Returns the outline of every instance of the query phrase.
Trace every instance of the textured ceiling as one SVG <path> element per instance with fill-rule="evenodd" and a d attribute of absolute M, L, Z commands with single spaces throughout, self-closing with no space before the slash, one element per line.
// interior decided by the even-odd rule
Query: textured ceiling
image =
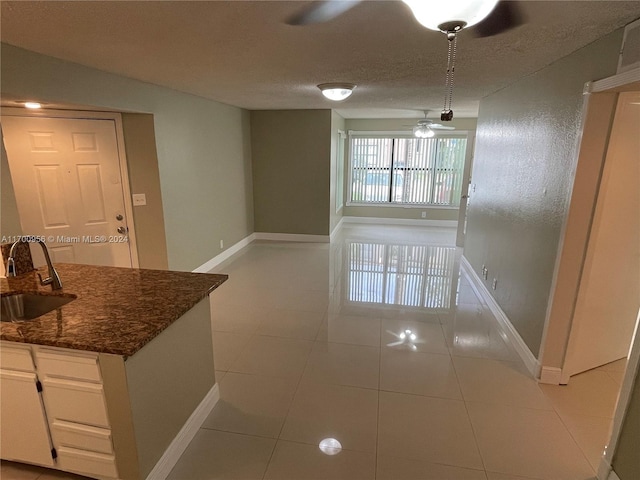
<path fill-rule="evenodd" d="M 365 1 L 333 21 L 304 27 L 286 25 L 285 19 L 308 3 L 299 1 L 235 1 L 110 1 L 83 1 L 1 2 L 1 35 L 3 42 L 48 55 L 249 109 L 339 108 L 346 118 L 420 116 L 419 110 L 430 109 L 436 115 L 442 107 L 446 58 L 446 39 L 442 34 L 422 28 L 401 1 Z M 453 108 L 457 116 L 476 116 L 479 99 L 522 77 L 536 71 L 604 35 L 640 17 L 640 1 L 534 1 L 521 3 L 528 23 L 509 32 L 489 38 L 474 38 L 471 31 L 463 31 L 459 37 Z M 319 94 L 317 83 L 353 82 L 359 86 L 349 99 L 339 104 L 327 101 Z"/>

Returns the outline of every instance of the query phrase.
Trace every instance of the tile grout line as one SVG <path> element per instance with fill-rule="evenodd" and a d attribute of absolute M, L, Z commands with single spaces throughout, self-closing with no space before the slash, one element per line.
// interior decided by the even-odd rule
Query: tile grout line
<path fill-rule="evenodd" d="M 450 353 L 450 359 L 453 370 L 456 377 L 462 398 L 462 400 L 468 420 L 473 436 L 477 452 L 482 464 L 483 470 L 487 479 L 488 477 L 486 471 L 487 471 L 485 461 L 480 448 L 476 431 L 472 422 L 468 407 L 467 402 L 464 396 L 463 390 L 455 364 L 453 361 L 453 357 Z"/>
<path fill-rule="evenodd" d="M 264 480 L 269 467 L 271 464 L 275 450 L 281 438 L 280 438 L 293 404 L 300 388 L 302 381 L 302 377 L 303 377 L 308 365 L 309 359 L 312 353 L 313 345 L 312 345 L 308 355 L 307 356 L 304 367 L 300 376 L 297 383 L 296 388 L 287 408 L 287 412 L 284 416 L 283 421 L 274 444 L 274 447 L 265 468 L 262 478 Z M 329 308 L 327 307 L 327 313 Z"/>
<path fill-rule="evenodd" d="M 382 361 L 382 350 L 383 346 L 382 325 L 382 320 L 380 323 L 380 339 L 378 355 L 378 388 L 377 401 L 376 424 L 376 441 L 375 446 L 374 469 L 374 474 L 373 476 L 374 480 L 377 480 L 378 470 L 379 442 L 380 418 L 380 403 L 381 391 Z"/>

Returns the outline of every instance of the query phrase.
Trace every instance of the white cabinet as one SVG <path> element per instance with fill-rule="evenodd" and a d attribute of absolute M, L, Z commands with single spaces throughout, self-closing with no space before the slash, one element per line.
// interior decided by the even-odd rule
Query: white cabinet
<path fill-rule="evenodd" d="M 50 428 L 52 442 L 57 454 L 57 467 L 63 470 L 103 478 L 117 478 L 118 474 L 111 436 L 111 431 L 98 359 L 98 354 L 87 352 L 68 351 L 46 347 L 33 346 L 37 368 L 42 385 L 42 391 Z"/>
<path fill-rule="evenodd" d="M 13 345 L 2 341 L 0 379 L 2 427 L 1 432 L 0 456 L 5 459 L 37 464 L 98 478 L 118 478 L 110 424 L 97 354 L 26 345 Z"/>
<path fill-rule="evenodd" d="M 0 390 L 2 394 L 0 405 L 0 416 L 2 420 L 2 427 L 0 431 L 0 456 L 5 459 L 31 463 L 52 467 L 54 463 L 45 413 L 37 386 L 37 378 L 35 373 L 6 370 L 3 367 L 0 371 Z"/>

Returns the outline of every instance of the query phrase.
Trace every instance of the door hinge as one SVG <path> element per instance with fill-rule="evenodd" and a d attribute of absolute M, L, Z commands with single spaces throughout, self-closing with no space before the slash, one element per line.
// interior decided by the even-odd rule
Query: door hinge
<path fill-rule="evenodd" d="M 38 392 L 42 392 L 43 390 L 41 382 L 38 379 L 36 382 L 36 387 Z"/>
<path fill-rule="evenodd" d="M 53 459 L 56 459 L 58 455 L 57 456 L 57 452 L 55 448 L 52 448 L 51 450 L 51 454 Z"/>

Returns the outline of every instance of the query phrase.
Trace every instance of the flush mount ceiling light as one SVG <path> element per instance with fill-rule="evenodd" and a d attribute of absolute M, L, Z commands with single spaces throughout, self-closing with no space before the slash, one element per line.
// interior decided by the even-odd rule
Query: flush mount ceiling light
<path fill-rule="evenodd" d="M 25 108 L 32 109 L 38 109 L 42 108 L 42 105 L 40 103 L 36 102 L 25 102 L 24 105 Z"/>
<path fill-rule="evenodd" d="M 340 101 L 344 100 L 350 96 L 356 87 L 356 85 L 348 83 L 327 83 L 318 85 L 318 87 L 326 98 L 333 101 Z"/>

